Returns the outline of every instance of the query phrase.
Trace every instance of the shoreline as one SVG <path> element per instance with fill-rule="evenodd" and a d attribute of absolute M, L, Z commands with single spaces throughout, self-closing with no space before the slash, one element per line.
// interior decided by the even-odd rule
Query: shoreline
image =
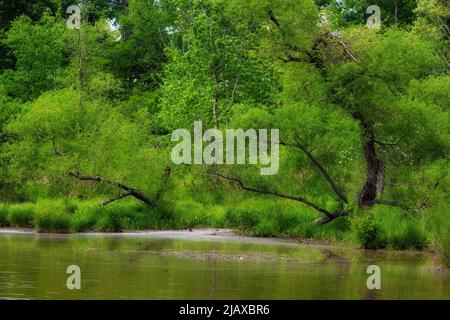
<path fill-rule="evenodd" d="M 233 229 L 213 228 L 207 228 L 187 230 L 126 230 L 122 232 L 85 232 L 63 233 L 53 233 L 39 232 L 35 229 L 31 228 L 8 228 L 0 228 L 0 235 L 33 235 L 43 237 L 67 238 L 72 237 L 99 237 L 118 238 L 127 237 L 157 239 L 192 240 L 193 241 L 203 240 L 210 241 L 218 240 L 223 241 L 238 241 L 253 244 L 282 245 L 287 245 L 309 247 L 343 249 L 371 252 L 382 252 L 426 254 L 433 255 L 433 252 L 425 250 L 406 250 L 384 249 L 378 249 L 372 250 L 361 248 L 343 241 L 337 241 L 293 238 L 285 237 L 257 237 L 240 234 Z"/>
<path fill-rule="evenodd" d="M 132 238 L 163 239 L 193 241 L 206 241 L 237 242 L 256 245 L 282 246 L 320 249 L 327 250 L 335 249 L 376 255 L 391 254 L 398 256 L 410 255 L 428 256 L 433 266 L 431 269 L 438 272 L 450 273 L 450 269 L 441 264 L 435 251 L 427 250 L 408 250 L 382 249 L 369 250 L 344 242 L 324 240 L 306 239 L 282 237 L 254 237 L 240 234 L 231 229 L 221 229 L 209 228 L 186 230 L 128 230 L 121 232 L 89 232 L 67 233 L 42 233 L 32 228 L 0 228 L 0 236 L 5 235 L 12 235 L 35 236 L 49 238 L 93 237 L 100 238 Z"/>

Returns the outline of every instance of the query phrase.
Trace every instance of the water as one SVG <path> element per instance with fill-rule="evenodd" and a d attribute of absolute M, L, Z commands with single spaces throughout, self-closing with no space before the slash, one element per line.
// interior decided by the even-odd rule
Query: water
<path fill-rule="evenodd" d="M 450 299 L 450 274 L 438 270 L 433 264 L 429 255 L 415 252 L 373 252 L 346 248 L 319 246 L 308 246 L 271 240 L 260 241 L 211 235 L 190 236 L 183 233 L 159 233 L 147 235 L 80 235 L 58 236 L 27 234 L 0 234 L 0 299 L 254 299 Z M 368 290 L 366 268 L 373 263 L 381 267 L 381 290 Z M 81 269 L 81 290 L 68 290 L 66 268 L 70 265 L 78 265 Z"/>

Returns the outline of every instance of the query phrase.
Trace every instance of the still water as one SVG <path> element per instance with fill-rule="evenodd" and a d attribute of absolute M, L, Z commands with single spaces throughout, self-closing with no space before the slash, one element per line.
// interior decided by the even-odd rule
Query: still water
<path fill-rule="evenodd" d="M 0 233 L 0 299 L 398 299 L 450 299 L 450 276 L 433 265 L 430 255 L 414 252 L 376 252 L 328 246 L 305 245 L 287 241 L 263 240 L 217 235 L 213 233 L 190 236 L 185 233 L 164 233 L 108 235 L 48 235 Z M 368 276 L 366 272 L 367 266 L 376 264 L 381 268 L 381 290 L 368 290 L 366 284 Z M 68 290 L 66 285 L 67 277 L 66 270 L 69 265 L 78 265 L 81 270 L 81 290 Z"/>

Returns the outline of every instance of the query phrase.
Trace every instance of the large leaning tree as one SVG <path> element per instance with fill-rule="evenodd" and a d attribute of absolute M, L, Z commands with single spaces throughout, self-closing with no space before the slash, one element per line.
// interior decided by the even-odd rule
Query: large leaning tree
<path fill-rule="evenodd" d="M 365 25 L 334 30 L 328 25 L 326 16 L 320 14 L 313 1 L 293 1 L 275 3 L 268 1 L 235 1 L 231 7 L 229 15 L 240 15 L 242 20 L 250 24 L 260 24 L 265 32 L 261 42 L 261 55 L 272 62 L 282 75 L 279 105 L 269 110 L 249 110 L 247 114 L 237 116 L 236 124 L 251 127 L 256 124 L 280 129 L 282 166 L 281 174 L 288 175 L 262 179 L 239 168 L 232 171 L 226 168 L 216 174 L 245 190 L 299 201 L 324 215 L 317 223 L 326 223 L 355 209 L 367 210 L 378 204 L 396 206 L 408 211 L 419 211 L 429 205 L 431 195 L 447 177 L 449 143 L 448 104 L 449 81 L 445 62 L 434 49 L 433 42 L 414 33 L 396 29 L 368 30 Z M 301 196 L 286 193 L 282 190 L 297 190 Z"/>

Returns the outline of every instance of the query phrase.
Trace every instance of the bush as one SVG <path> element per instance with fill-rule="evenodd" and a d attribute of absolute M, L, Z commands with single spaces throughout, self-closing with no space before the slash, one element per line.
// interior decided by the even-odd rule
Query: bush
<path fill-rule="evenodd" d="M 361 216 L 354 218 L 352 222 L 352 226 L 355 232 L 358 242 L 366 249 L 378 249 L 385 248 L 387 244 L 386 237 L 384 233 L 380 227 L 376 222 L 372 214 L 365 214 Z"/>
<path fill-rule="evenodd" d="M 8 220 L 11 226 L 16 227 L 33 227 L 33 223 L 34 217 L 36 211 L 34 205 L 25 203 L 26 204 L 15 204 L 10 206 L 8 210 Z"/>
<path fill-rule="evenodd" d="M 372 209 L 371 213 L 374 217 L 377 225 L 381 228 L 386 236 L 388 245 L 391 248 L 399 250 L 417 249 L 421 250 L 425 249 L 428 244 L 428 236 L 422 225 L 422 215 L 412 215 L 399 208 L 383 206 L 376 206 Z"/>

